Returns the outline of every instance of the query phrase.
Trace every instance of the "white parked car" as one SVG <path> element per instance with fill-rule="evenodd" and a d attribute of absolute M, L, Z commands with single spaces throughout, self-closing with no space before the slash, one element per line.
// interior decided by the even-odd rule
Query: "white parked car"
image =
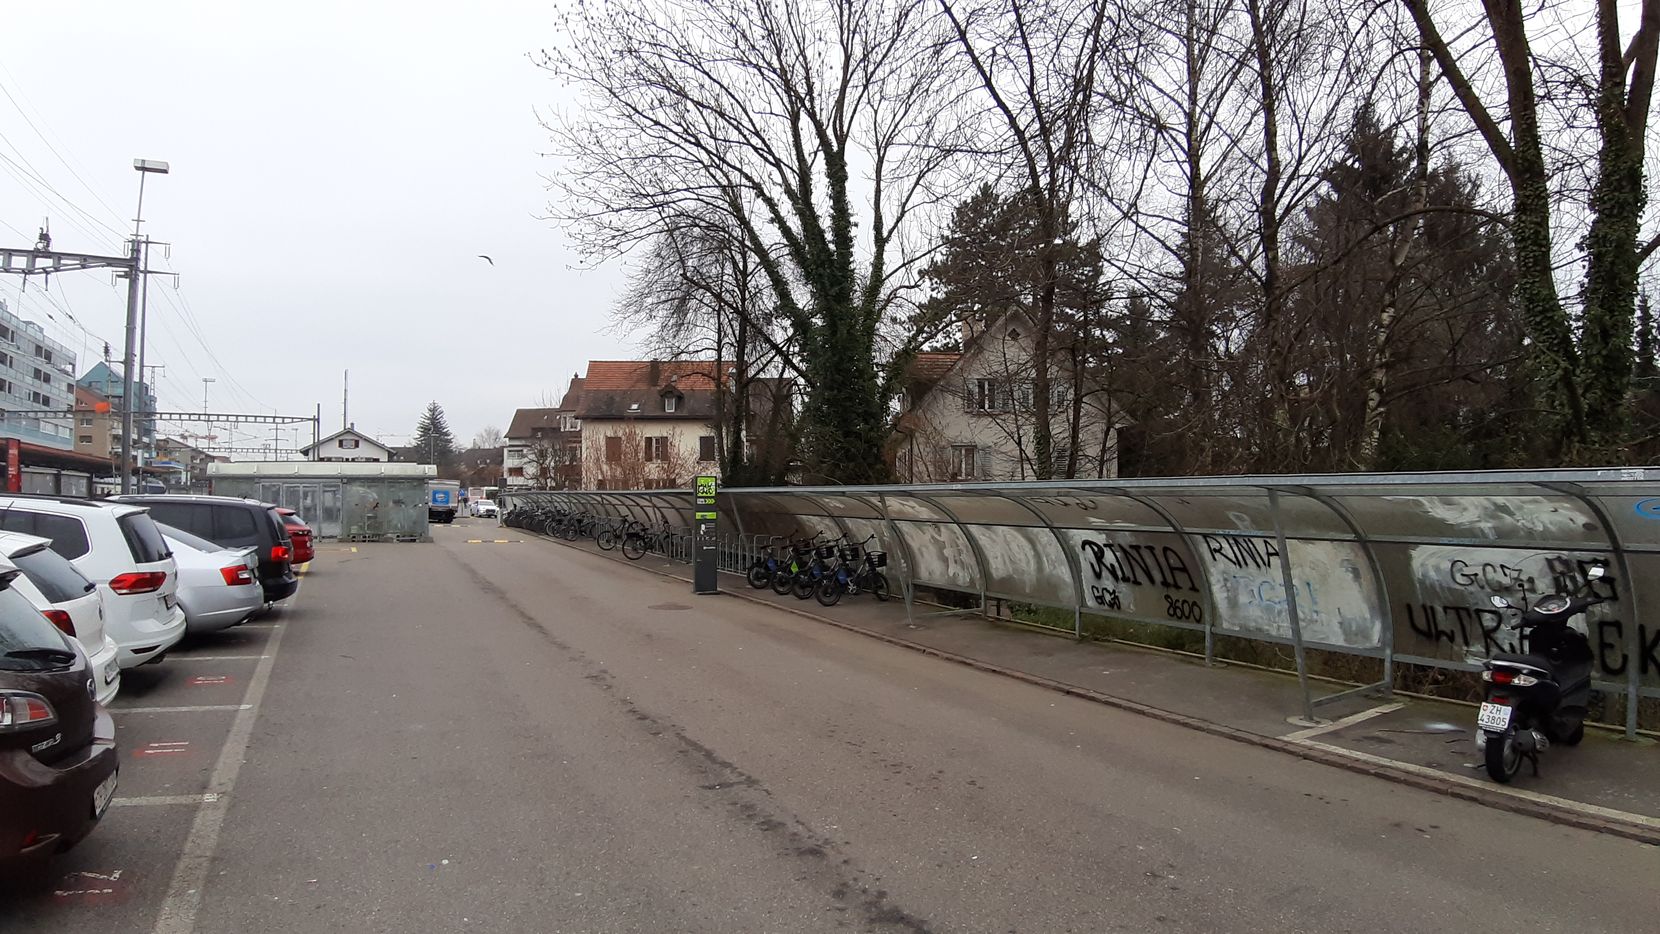
<path fill-rule="evenodd" d="M 70 561 L 50 549 L 50 540 L 35 536 L 11 532 L 0 532 L 0 554 L 23 572 L 12 581 L 11 587 L 23 595 L 61 631 L 78 641 L 96 683 L 95 699 L 101 704 L 108 705 L 119 691 L 120 673 L 117 644 L 105 631 L 102 597 L 96 585 L 85 577 Z"/>
<path fill-rule="evenodd" d="M 170 548 L 178 567 L 178 602 L 185 612 L 187 629 L 193 635 L 221 630 L 246 621 L 264 607 L 264 591 L 257 574 L 259 549 L 255 546 L 225 547 L 163 523 L 156 524 Z"/>
<path fill-rule="evenodd" d="M 157 661 L 186 633 L 185 613 L 177 604 L 177 566 L 162 536 L 144 507 L 123 503 L 43 495 L 9 494 L 0 497 L 0 529 L 50 538 L 52 550 L 70 560 L 80 572 L 97 584 L 103 598 L 106 631 L 117 642 L 119 663 L 122 669 Z"/>
<path fill-rule="evenodd" d="M 498 516 L 498 507 L 493 501 L 486 499 L 482 499 L 473 502 L 470 506 L 470 514 L 474 517 L 482 517 L 493 518 Z"/>

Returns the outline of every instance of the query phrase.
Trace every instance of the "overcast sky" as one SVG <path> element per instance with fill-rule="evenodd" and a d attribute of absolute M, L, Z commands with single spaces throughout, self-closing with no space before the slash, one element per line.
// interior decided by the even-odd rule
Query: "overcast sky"
<path fill-rule="evenodd" d="M 150 0 L 140 4 L 57 0 L 6 4 L 0 38 L 0 243 L 27 247 L 48 215 L 56 249 L 115 253 L 131 225 L 138 188 L 133 158 L 166 160 L 173 174 L 148 179 L 143 230 L 173 247 L 155 261 L 182 274 L 178 293 L 167 278 L 151 279 L 149 363 L 166 365 L 157 382 L 163 408 L 200 410 L 206 376 L 211 409 L 309 415 L 322 403 L 324 433 L 340 427 L 342 370 L 351 370 L 351 420 L 394 444 L 406 440 L 427 400 L 439 400 L 463 444 L 486 423 L 505 428 L 513 409 L 559 392 L 587 359 L 628 357 L 634 342 L 610 331 L 610 306 L 623 281 L 620 268 L 586 269 L 546 214 L 549 196 L 540 174 L 556 172 L 534 110 L 561 104 L 560 90 L 525 54 L 558 41 L 551 1 L 495 0 L 482 4 L 291 0 L 268 4 Z M 0 298 L 78 353 L 80 373 L 102 356 L 104 341 L 120 356 L 125 295 L 103 272 L 54 279 L 48 299 L 34 278 L 20 298 L 18 277 L 0 277 Z"/>

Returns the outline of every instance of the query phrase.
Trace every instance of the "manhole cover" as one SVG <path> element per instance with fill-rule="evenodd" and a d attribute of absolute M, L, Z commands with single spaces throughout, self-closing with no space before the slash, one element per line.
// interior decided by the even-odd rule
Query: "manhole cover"
<path fill-rule="evenodd" d="M 648 608 L 655 610 L 663 610 L 667 611 L 676 610 L 688 610 L 692 608 L 688 605 L 674 603 L 661 603 L 663 604 L 650 605 Z"/>

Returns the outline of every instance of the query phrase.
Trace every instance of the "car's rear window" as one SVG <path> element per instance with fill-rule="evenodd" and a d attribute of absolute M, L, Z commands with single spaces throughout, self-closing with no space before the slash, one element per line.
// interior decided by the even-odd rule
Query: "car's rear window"
<path fill-rule="evenodd" d="M 94 585 L 67 559 L 48 548 L 42 548 L 36 551 L 14 557 L 13 561 L 49 602 L 56 604 L 81 598 L 94 589 Z"/>
<path fill-rule="evenodd" d="M 274 506 L 265 510 L 271 522 L 271 528 L 277 543 L 291 543 L 291 539 L 280 514 L 276 510 Z"/>
<path fill-rule="evenodd" d="M 258 544 L 259 535 L 253 509 L 242 505 L 215 505 L 213 509 L 214 517 L 214 539 L 224 544 Z"/>
<path fill-rule="evenodd" d="M 212 520 L 211 513 L 206 505 L 197 503 L 152 499 L 141 503 L 149 508 L 152 521 L 163 523 L 178 529 L 204 537 L 212 534 Z"/>
<path fill-rule="evenodd" d="M 133 558 L 139 565 L 162 561 L 169 557 L 171 553 L 154 521 L 146 513 L 134 513 L 121 517 L 117 520 Z"/>
<path fill-rule="evenodd" d="M 157 526 L 165 538 L 190 548 L 209 553 L 215 553 L 223 550 L 223 546 L 165 523 L 157 522 Z"/>
<path fill-rule="evenodd" d="M 36 658 L 6 658 L 6 653 L 20 650 L 41 649 L 73 650 L 67 639 L 20 593 L 8 587 L 0 590 L 0 670 L 23 671 L 34 671 L 57 666 L 44 663 Z"/>
<path fill-rule="evenodd" d="M 84 526 L 80 520 L 73 517 L 36 512 L 11 506 L 0 513 L 0 529 L 24 533 L 52 539 L 51 549 L 69 560 L 80 557 L 90 552 L 90 543 Z"/>

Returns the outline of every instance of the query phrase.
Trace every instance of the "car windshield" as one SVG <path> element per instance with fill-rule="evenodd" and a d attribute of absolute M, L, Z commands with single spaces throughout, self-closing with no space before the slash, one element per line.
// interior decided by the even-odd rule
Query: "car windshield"
<path fill-rule="evenodd" d="M 59 631 L 21 594 L 8 586 L 0 588 L 0 670 L 21 671 L 36 671 L 46 668 L 61 667 L 61 663 L 52 663 L 40 657 L 21 656 L 17 653 L 74 651 L 73 647 Z"/>
<path fill-rule="evenodd" d="M 38 550 L 12 557 L 12 561 L 39 590 L 48 601 L 55 604 L 78 599 L 95 589 L 95 585 L 90 581 L 67 559 L 48 548 L 43 547 Z"/>
<path fill-rule="evenodd" d="M 221 546 L 198 536 L 164 523 L 156 523 L 156 527 L 168 541 L 199 551 L 210 553 L 226 550 Z"/>

